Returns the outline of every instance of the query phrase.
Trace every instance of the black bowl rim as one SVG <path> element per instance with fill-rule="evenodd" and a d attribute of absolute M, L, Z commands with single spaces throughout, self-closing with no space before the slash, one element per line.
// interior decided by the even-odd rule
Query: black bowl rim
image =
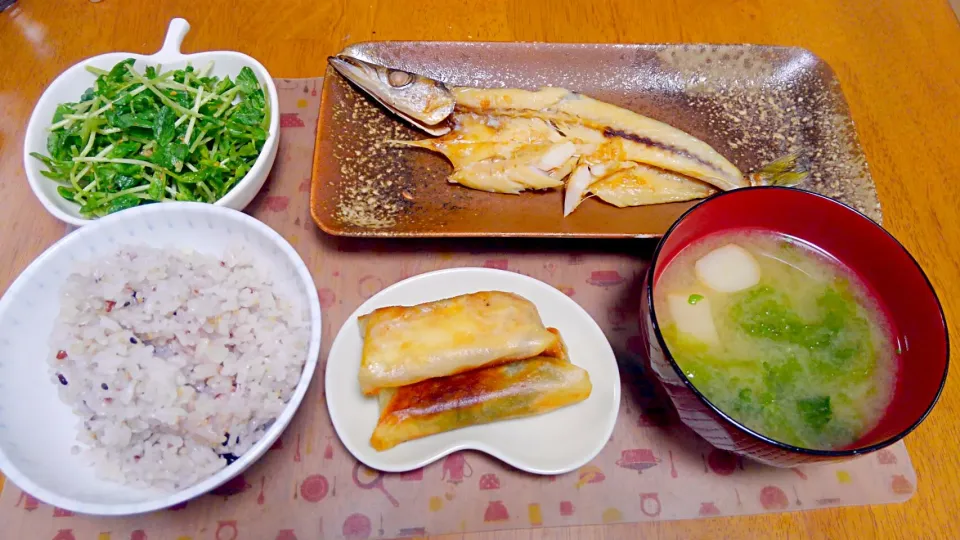
<path fill-rule="evenodd" d="M 946 383 L 949 369 L 950 357 L 949 331 L 942 305 L 936 291 L 925 272 L 912 254 L 886 229 L 851 206 L 821 194 L 793 187 L 777 186 L 752 186 L 719 193 L 704 200 L 689 209 L 680 216 L 662 237 L 653 253 L 648 271 L 646 288 L 648 309 L 654 333 L 664 355 L 687 388 L 706 406 L 737 429 L 752 437 L 777 448 L 799 454 L 833 458 L 854 456 L 870 453 L 891 445 L 901 440 L 919 426 L 927 417 L 940 399 Z M 938 308 L 946 352 L 945 365 L 940 384 L 933 398 L 922 415 L 903 431 L 885 440 L 868 446 L 842 450 L 822 450 L 799 447 L 770 438 L 746 426 L 726 413 L 715 405 L 690 382 L 674 358 L 665 342 L 656 317 L 653 291 L 656 263 L 662 248 L 675 229 L 690 215 L 702 206 L 720 198 L 734 196 L 738 193 L 757 190 L 776 190 L 794 192 L 821 199 L 829 204 L 833 204 L 853 213 L 883 233 L 907 256 L 924 280 Z"/>

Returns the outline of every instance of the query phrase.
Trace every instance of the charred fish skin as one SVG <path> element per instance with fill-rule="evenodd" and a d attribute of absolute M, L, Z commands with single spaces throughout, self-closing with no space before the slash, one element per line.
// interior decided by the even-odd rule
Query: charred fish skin
<path fill-rule="evenodd" d="M 456 104 L 453 94 L 442 82 L 416 74 L 379 65 L 345 55 L 338 55 L 328 58 L 328 62 L 338 73 L 393 112 L 417 127 L 432 135 L 438 136 L 449 132 L 451 128 L 446 122 L 453 112 Z"/>

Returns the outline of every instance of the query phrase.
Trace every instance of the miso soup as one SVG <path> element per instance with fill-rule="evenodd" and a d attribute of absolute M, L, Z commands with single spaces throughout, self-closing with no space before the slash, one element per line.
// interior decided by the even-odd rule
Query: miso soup
<path fill-rule="evenodd" d="M 857 276 L 833 258 L 811 246 L 786 236 L 758 230 L 719 233 L 684 249 L 665 268 L 655 286 L 655 309 L 668 349 L 693 385 L 721 410 L 752 429 L 775 440 L 809 449 L 837 449 L 851 444 L 875 426 L 892 398 L 898 366 L 897 344 L 884 312 Z"/>

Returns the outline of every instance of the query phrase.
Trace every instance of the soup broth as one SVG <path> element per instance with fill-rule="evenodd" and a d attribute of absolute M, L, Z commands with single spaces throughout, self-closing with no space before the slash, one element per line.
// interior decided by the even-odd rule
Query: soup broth
<path fill-rule="evenodd" d="M 897 348 L 883 311 L 857 277 L 847 268 L 815 248 L 789 237 L 761 231 L 741 231 L 717 234 L 684 249 L 664 270 L 655 287 L 655 308 L 668 349 L 691 382 L 721 410 L 752 429 L 775 440 L 809 449 L 837 449 L 851 444 L 876 425 L 892 398 L 897 370 Z"/>

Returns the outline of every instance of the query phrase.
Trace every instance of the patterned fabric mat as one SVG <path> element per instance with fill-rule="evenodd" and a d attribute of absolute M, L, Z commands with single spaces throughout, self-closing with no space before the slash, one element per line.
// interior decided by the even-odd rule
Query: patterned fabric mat
<path fill-rule="evenodd" d="M 279 80 L 282 138 L 274 174 L 248 211 L 280 232 L 294 245 L 314 274 L 324 312 L 322 364 L 296 417 L 273 449 L 241 476 L 210 494 L 170 510 L 126 518 L 85 517 L 44 505 L 8 481 L 0 496 L 0 522 L 8 538 L 129 540 L 339 539 L 406 537 L 455 532 L 664 520 L 802 510 L 833 506 L 879 504 L 906 501 L 915 491 L 916 477 L 904 444 L 846 463 L 784 470 L 766 467 L 711 448 L 678 422 L 655 397 L 651 381 L 633 365 L 640 350 L 636 303 L 638 289 L 655 243 L 643 241 L 569 241 L 419 240 L 373 241 L 329 237 L 310 220 L 308 201 L 315 128 L 322 79 Z M 479 453 L 459 453 L 411 473 L 382 475 L 358 464 L 341 446 L 331 426 L 324 403 L 323 376 L 327 352 L 341 324 L 358 305 L 384 287 L 410 276 L 443 267 L 482 266 L 516 271 L 543 280 L 572 297 L 600 323 L 622 363 L 623 397 L 618 425 L 609 443 L 594 461 L 578 471 L 558 477 L 538 477 L 519 472 Z"/>

